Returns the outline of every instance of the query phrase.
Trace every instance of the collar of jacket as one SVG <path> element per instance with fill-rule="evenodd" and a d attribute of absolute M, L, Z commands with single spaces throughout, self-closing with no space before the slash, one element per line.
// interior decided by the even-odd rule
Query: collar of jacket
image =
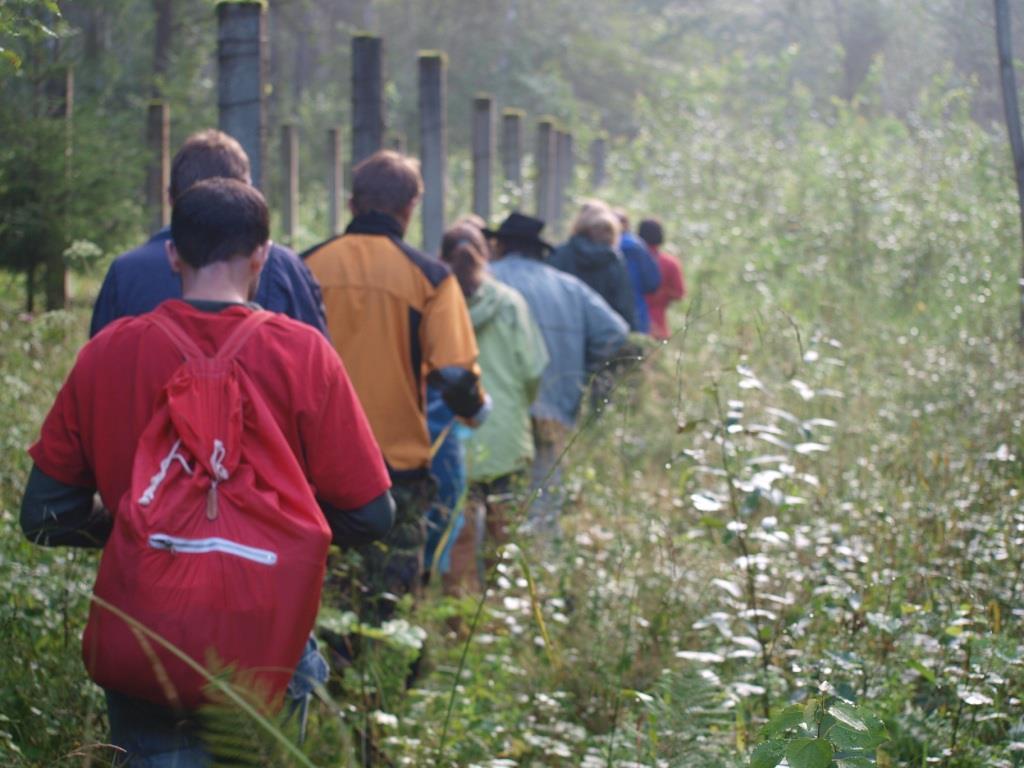
<path fill-rule="evenodd" d="M 391 215 L 373 211 L 368 213 L 355 216 L 345 230 L 345 234 L 364 234 L 389 236 L 402 239 L 403 233 L 399 222 Z"/>

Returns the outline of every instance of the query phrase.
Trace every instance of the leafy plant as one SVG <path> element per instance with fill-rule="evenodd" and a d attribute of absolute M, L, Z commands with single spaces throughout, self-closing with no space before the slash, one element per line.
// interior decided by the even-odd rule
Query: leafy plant
<path fill-rule="evenodd" d="M 824 694 L 819 698 L 812 699 L 802 706 L 791 705 L 776 713 L 760 731 L 761 742 L 753 749 L 750 761 L 751 768 L 773 768 L 785 759 L 790 768 L 828 768 L 834 765 L 851 767 L 876 765 L 876 749 L 888 740 L 889 735 L 882 721 L 862 708 L 833 695 Z"/>

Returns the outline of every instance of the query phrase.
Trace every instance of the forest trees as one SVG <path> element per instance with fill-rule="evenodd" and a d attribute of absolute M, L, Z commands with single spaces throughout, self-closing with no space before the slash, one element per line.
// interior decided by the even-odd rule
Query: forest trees
<path fill-rule="evenodd" d="M 644 131 L 642 106 L 652 102 L 669 118 L 680 120 L 693 105 L 687 82 L 698 68 L 737 59 L 750 75 L 730 94 L 737 106 L 806 92 L 816 115 L 834 115 L 837 103 L 870 94 L 870 108 L 906 120 L 936 77 L 970 92 L 973 118 L 990 130 L 1000 116 L 998 77 L 992 41 L 992 8 L 967 0 L 740 0 L 728 4 L 679 0 L 561 0 L 557 3 L 532 0 L 273 0 L 269 3 L 270 75 L 268 114 L 270 126 L 293 120 L 308 137 L 347 122 L 350 78 L 349 40 L 364 29 L 384 38 L 388 132 L 409 137 L 408 149 L 416 152 L 415 67 L 410 51 L 439 49 L 449 53 L 449 136 L 452 147 L 468 145 L 472 95 L 485 89 L 500 103 L 571 122 L 583 144 L 589 131 L 632 140 Z M 145 221 L 139 192 L 143 166 L 146 105 L 157 97 L 170 104 L 172 145 L 192 131 L 216 123 L 215 21 L 211 0 L 7 0 L 0 4 L 0 100 L 0 267 L 25 275 L 32 293 L 40 287 L 46 248 L 55 274 L 65 251 L 76 241 L 89 241 L 106 256 L 138 237 Z M 72 64 L 75 84 L 73 119 L 61 122 L 62 85 Z M 783 82 L 759 61 L 790 60 Z M 1024 50 L 1024 24 L 1014 30 L 1016 49 Z M 299 166 L 316 168 L 306 157 Z"/>
<path fill-rule="evenodd" d="M 103 247 L 117 241 L 131 215 L 123 182 L 136 176 L 132 171 L 112 168 L 101 147 L 108 147 L 111 137 L 103 116 L 89 103 L 75 115 L 75 72 L 70 47 L 76 31 L 67 24 L 56 3 L 49 0 L 15 3 L 0 16 L 0 38 L 7 65 L 0 75 L 0 92 L 7 107 L 0 111 L 0 268 L 24 276 L 26 311 L 35 310 L 37 292 L 42 289 L 48 311 L 65 307 L 67 267 L 83 268 L 103 255 Z M 133 157 L 135 149 L 129 145 L 121 159 Z"/>

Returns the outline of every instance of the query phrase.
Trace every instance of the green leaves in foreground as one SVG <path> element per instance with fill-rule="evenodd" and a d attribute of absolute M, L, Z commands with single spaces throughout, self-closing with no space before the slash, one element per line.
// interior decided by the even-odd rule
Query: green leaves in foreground
<path fill-rule="evenodd" d="M 833 755 L 833 746 L 828 740 L 819 738 L 801 738 L 790 741 L 786 748 L 786 758 L 792 768 L 829 768 Z"/>
<path fill-rule="evenodd" d="M 875 750 L 889 738 L 887 730 L 879 718 L 848 702 L 833 696 L 807 702 L 805 706 L 791 705 L 776 713 L 762 729 L 759 735 L 762 741 L 751 753 L 750 768 L 774 768 L 785 758 L 790 768 L 829 768 L 834 762 L 844 768 L 857 768 L 875 765 Z"/>

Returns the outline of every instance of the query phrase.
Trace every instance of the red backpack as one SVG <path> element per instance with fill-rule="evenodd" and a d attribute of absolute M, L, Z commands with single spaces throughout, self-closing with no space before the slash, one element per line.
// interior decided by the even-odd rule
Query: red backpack
<path fill-rule="evenodd" d="M 179 709 L 194 709 L 208 699 L 208 680 L 137 625 L 141 625 L 216 675 L 244 685 L 269 711 L 276 708 L 298 662 L 317 614 L 331 533 L 305 475 L 256 385 L 235 360 L 235 355 L 271 313 L 256 311 L 239 324 L 214 357 L 206 357 L 170 315 L 158 309 L 147 317 L 172 340 L 185 360 L 164 387 L 135 452 L 130 491 L 119 502 L 112 533 L 103 553 L 93 592 L 117 612 L 94 600 L 83 639 L 83 660 L 93 680 L 105 688 Z"/>

